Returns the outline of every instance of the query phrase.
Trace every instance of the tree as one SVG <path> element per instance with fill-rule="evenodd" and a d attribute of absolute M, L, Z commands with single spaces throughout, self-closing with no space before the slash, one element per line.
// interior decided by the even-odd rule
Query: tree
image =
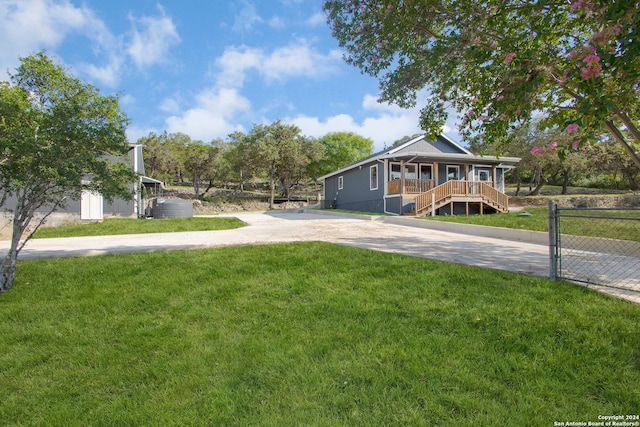
<path fill-rule="evenodd" d="M 150 177 L 164 181 L 168 181 L 180 183 L 184 182 L 185 172 L 185 155 L 188 145 L 192 143 L 191 139 L 188 135 L 181 133 L 167 133 L 165 130 L 162 134 L 158 135 L 152 132 L 146 137 L 142 137 L 138 139 L 137 143 L 145 146 L 144 154 L 145 167 L 149 169 L 147 173 Z"/>
<path fill-rule="evenodd" d="M 291 184 L 297 173 L 301 170 L 305 170 L 309 160 L 307 147 L 308 139 L 300 135 L 300 129 L 294 125 L 285 125 L 279 120 L 269 125 L 254 125 L 252 129 L 244 139 L 244 143 L 248 144 L 246 152 L 254 168 L 267 176 L 270 188 L 270 208 L 274 209 L 275 190 L 278 183 L 282 184 L 284 197 L 288 197 Z"/>
<path fill-rule="evenodd" d="M 245 134 L 239 131 L 236 131 L 228 135 L 229 143 L 228 148 L 224 153 L 224 162 L 228 168 L 228 172 L 227 176 L 231 179 L 239 183 L 239 188 L 240 192 L 244 192 L 244 183 L 253 176 L 254 171 L 251 162 L 249 161 L 250 149 L 250 144 Z"/>
<path fill-rule="evenodd" d="M 463 114 L 460 124 L 461 134 L 468 139 L 484 139 L 499 146 L 508 143 L 509 131 L 543 114 L 547 128 L 556 126 L 571 134 L 572 143 L 557 149 L 569 151 L 599 137 L 602 132 L 609 132 L 636 165 L 640 169 L 640 132 L 637 127 L 640 111 L 640 10 L 636 0 L 487 0 L 482 2 L 461 0 L 324 0 L 328 23 L 340 45 L 347 50 L 346 60 L 366 73 L 379 78 L 381 90 L 380 101 L 390 101 L 404 107 L 415 105 L 417 92 L 428 86 L 431 94 L 421 111 L 421 126 L 432 136 L 440 132 L 451 108 Z"/>
<path fill-rule="evenodd" d="M 185 164 L 185 170 L 191 178 L 195 196 L 197 198 L 201 198 L 200 189 L 204 180 L 210 181 L 210 186 L 205 190 L 205 194 L 213 185 L 213 180 L 219 160 L 219 149 L 209 144 L 205 144 L 201 141 L 192 141 L 186 145 L 184 153 Z"/>
<path fill-rule="evenodd" d="M 125 135 L 127 120 L 119 108 L 117 97 L 101 96 L 96 88 L 68 75 L 66 70 L 41 52 L 22 59 L 16 73 L 10 76 L 10 82 L 0 82 L 0 200 L 5 211 L 12 211 L 12 239 L 9 251 L 0 263 L 0 292 L 8 290 L 13 285 L 18 254 L 50 214 L 65 203 L 68 197 L 78 199 L 83 191 L 100 192 L 108 201 L 117 196 L 130 197 L 129 183 L 136 178 L 126 163 L 115 160 L 126 155 L 129 148 Z M 45 212 L 35 226 L 31 223 L 37 211 Z M 31 225 L 31 230 L 22 242 L 22 236 Z"/>
<path fill-rule="evenodd" d="M 314 180 L 321 176 L 368 156 L 373 153 L 373 141 L 369 139 L 351 132 L 334 132 L 322 136 L 318 141 L 323 151 L 322 155 L 317 160 L 310 163 L 308 170 L 309 174 Z"/>

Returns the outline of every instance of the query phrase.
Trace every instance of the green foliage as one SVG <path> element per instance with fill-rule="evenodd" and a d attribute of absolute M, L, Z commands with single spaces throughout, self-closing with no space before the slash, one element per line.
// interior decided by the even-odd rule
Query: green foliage
<path fill-rule="evenodd" d="M 136 177 L 125 160 L 129 149 L 125 134 L 127 118 L 120 110 L 117 97 L 100 95 L 97 89 L 69 75 L 66 70 L 41 52 L 21 59 L 21 64 L 9 82 L 0 82 L 0 200 L 3 208 L 13 210 L 13 231 L 10 251 L 0 265 L 0 292 L 12 286 L 15 269 L 15 259 L 29 236 L 21 243 L 22 235 L 31 222 L 37 210 L 44 210 L 46 216 L 63 204 L 68 197 L 78 199 L 83 191 L 99 191 L 108 201 L 116 196 L 129 197 L 131 192 L 130 184 Z M 7 199 L 12 201 L 12 206 L 6 206 Z"/>
<path fill-rule="evenodd" d="M 21 261 L 17 289 L 0 297 L 0 365 L 2 369 L 0 417 L 5 425 L 259 425 L 278 426 L 301 425 L 345 426 L 358 425 L 547 425 L 556 420 L 596 420 L 600 414 L 634 414 L 640 406 L 637 336 L 640 325 L 640 307 L 585 289 L 543 279 L 322 243 L 306 243 L 94 257 Z"/>
<path fill-rule="evenodd" d="M 316 179 L 321 176 L 331 172 L 370 155 L 373 153 L 373 141 L 369 139 L 351 132 L 336 132 L 327 134 L 322 137 L 318 141 L 322 147 L 323 151 L 322 157 L 315 161 L 309 164 L 309 172 L 312 178 Z"/>
<path fill-rule="evenodd" d="M 267 177 L 270 188 L 270 205 L 273 209 L 276 186 L 279 182 L 282 189 L 282 196 L 288 197 L 291 186 L 306 175 L 307 167 L 310 162 L 317 159 L 321 156 L 320 148 L 316 142 L 300 134 L 300 129 L 294 125 L 286 125 L 279 120 L 269 125 L 254 125 L 250 132 L 245 136 L 241 137 L 241 150 L 246 156 L 245 161 L 251 162 L 253 170 L 263 173 Z"/>
<path fill-rule="evenodd" d="M 394 102 L 403 107 L 416 105 L 416 93 L 426 87 L 432 92 L 422 110 L 421 126 L 432 136 L 440 132 L 451 108 L 459 112 L 461 133 L 469 141 L 485 140 L 498 145 L 508 142 L 509 131 L 541 114 L 545 117 L 544 125 L 570 130 L 572 141 L 581 146 L 608 130 L 640 169 L 640 157 L 637 153 L 640 134 L 635 124 L 640 117 L 640 67 L 638 27 L 640 12 L 636 2 L 599 0 L 551 1 L 491 0 L 482 3 L 466 0 L 324 0 L 328 21 L 339 44 L 347 50 L 346 61 L 380 80 L 381 92 L 380 101 Z M 618 129 L 622 124 L 630 134 L 624 135 Z M 636 146 L 626 140 L 630 135 Z"/>

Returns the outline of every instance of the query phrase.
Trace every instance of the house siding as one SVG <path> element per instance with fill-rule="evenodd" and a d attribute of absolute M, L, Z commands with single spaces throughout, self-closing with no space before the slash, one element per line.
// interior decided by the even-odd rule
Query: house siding
<path fill-rule="evenodd" d="M 384 164 L 376 161 L 362 165 L 362 168 L 356 168 L 339 175 L 335 175 L 325 179 L 324 198 L 324 208 L 331 207 L 334 197 L 336 201 L 336 208 L 348 210 L 372 212 L 384 212 L 384 205 L 383 200 L 385 185 L 385 179 Z M 378 165 L 377 182 L 377 190 L 370 190 L 370 167 Z M 343 188 L 338 191 L 338 177 L 343 176 Z"/>
<path fill-rule="evenodd" d="M 439 136 L 434 142 L 429 142 L 426 138 L 418 141 L 405 148 L 394 153 L 400 155 L 404 153 L 420 152 L 425 153 L 436 153 L 459 154 L 466 154 L 465 152 L 447 141 L 443 138 Z"/>

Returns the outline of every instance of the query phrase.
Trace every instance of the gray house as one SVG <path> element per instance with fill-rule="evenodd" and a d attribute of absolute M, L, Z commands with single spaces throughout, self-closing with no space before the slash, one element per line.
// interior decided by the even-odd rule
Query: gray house
<path fill-rule="evenodd" d="M 323 207 L 401 215 L 440 215 L 508 212 L 508 197 L 504 192 L 504 174 L 519 162 L 520 158 L 475 155 L 446 136 L 440 134 L 434 141 L 430 141 L 423 135 L 409 140 L 397 146 L 389 148 L 319 178 L 323 185 Z"/>
<path fill-rule="evenodd" d="M 79 214 L 81 220 L 101 220 L 106 216 L 139 217 L 145 215 L 145 209 L 147 204 L 144 189 L 154 189 L 156 194 L 164 187 L 161 181 L 145 176 L 145 170 L 142 151 L 143 145 L 137 144 L 131 144 L 126 157 L 112 160 L 123 162 L 127 162 L 138 176 L 138 182 L 131 184 L 132 197 L 127 199 L 115 198 L 110 203 L 106 203 L 103 199 L 102 195 L 94 193 L 88 192 L 83 193 L 80 200 L 71 200 L 59 211 L 63 212 Z"/>
<path fill-rule="evenodd" d="M 103 200 L 103 195 L 87 191 L 82 193 L 79 200 L 68 198 L 63 205 L 53 214 L 49 218 L 48 224 L 56 224 L 66 222 L 70 220 L 97 221 L 109 216 L 135 217 L 144 216 L 147 203 L 145 199 L 145 189 L 155 190 L 155 194 L 164 187 L 162 182 L 145 176 L 144 163 L 142 153 L 143 146 L 138 144 L 130 144 L 127 154 L 123 157 L 111 158 L 113 162 L 126 162 L 138 176 L 138 181 L 130 184 L 131 198 L 115 198 L 109 203 Z M 3 210 L 12 209 L 16 202 L 15 197 L 9 197 L 4 206 Z M 9 217 L 3 217 L 0 222 L 0 226 L 4 226 Z M 49 207 L 44 207 L 37 212 L 42 213 L 50 211 Z"/>

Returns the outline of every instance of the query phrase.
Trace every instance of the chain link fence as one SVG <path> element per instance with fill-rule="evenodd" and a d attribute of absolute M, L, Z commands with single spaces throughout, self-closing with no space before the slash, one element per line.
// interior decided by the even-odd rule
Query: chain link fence
<path fill-rule="evenodd" d="M 550 255 L 551 267 L 551 277 L 561 279 L 633 291 L 640 291 L 640 209 L 559 208 L 557 204 L 549 203 L 549 232 L 551 247 Z"/>

